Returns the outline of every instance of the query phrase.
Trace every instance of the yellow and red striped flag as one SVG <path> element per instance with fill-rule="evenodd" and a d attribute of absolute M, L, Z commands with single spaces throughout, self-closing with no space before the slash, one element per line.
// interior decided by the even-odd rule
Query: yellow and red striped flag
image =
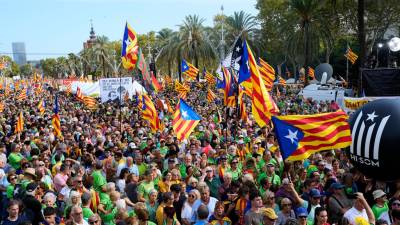
<path fill-rule="evenodd" d="M 184 60 L 182 60 L 181 68 L 182 74 L 189 77 L 194 80 L 196 80 L 199 71 L 196 67 L 189 63 Z"/>
<path fill-rule="evenodd" d="M 5 87 L 5 89 L 4 94 L 6 98 L 10 93 L 11 91 L 10 85 L 6 84 Z"/>
<path fill-rule="evenodd" d="M 358 59 L 358 55 L 352 51 L 352 50 L 349 46 L 348 48 L 345 55 L 344 56 L 353 64 L 355 64 L 356 60 Z"/>
<path fill-rule="evenodd" d="M 208 88 L 207 95 L 207 99 L 210 103 L 214 101 L 216 97 L 217 97 L 215 93 L 214 93 L 209 89 Z"/>
<path fill-rule="evenodd" d="M 84 96 L 83 98 L 83 102 L 86 107 L 91 110 L 93 110 L 97 108 L 97 104 L 96 99 L 90 96 Z"/>
<path fill-rule="evenodd" d="M 260 58 L 259 57 L 260 63 L 259 69 L 260 73 L 260 74 L 268 91 L 271 91 L 272 88 L 275 80 L 275 72 L 274 68 L 265 61 Z"/>
<path fill-rule="evenodd" d="M 67 83 L 66 90 L 67 95 L 70 95 L 72 92 L 72 82 L 68 84 Z"/>
<path fill-rule="evenodd" d="M 37 83 L 35 86 L 35 94 L 38 95 L 43 91 L 42 84 L 41 83 Z"/>
<path fill-rule="evenodd" d="M 204 76 L 206 80 L 209 85 L 215 85 L 216 83 L 216 77 L 211 74 L 204 69 L 203 72 Z"/>
<path fill-rule="evenodd" d="M 164 86 L 167 87 L 172 85 L 173 83 L 173 82 L 172 78 L 168 75 L 167 74 L 164 78 Z"/>
<path fill-rule="evenodd" d="M 81 91 L 81 90 L 78 86 L 76 92 L 76 97 L 79 101 L 83 101 L 84 97 L 82 92 Z"/>
<path fill-rule="evenodd" d="M 173 116 L 173 122 L 172 120 L 173 129 L 175 132 L 177 136 L 178 140 L 182 141 L 184 139 L 188 138 L 201 119 L 199 115 L 192 109 L 190 107 L 184 100 L 180 99 L 180 101 L 177 106 L 176 110 Z"/>
<path fill-rule="evenodd" d="M 122 41 L 121 56 L 122 60 L 122 64 L 125 69 L 130 70 L 134 69 L 138 60 L 138 56 L 139 50 L 137 34 L 136 33 L 128 23 L 126 23 L 124 34 Z"/>
<path fill-rule="evenodd" d="M 38 103 L 38 108 L 41 116 L 42 115 L 43 115 L 45 111 L 45 101 L 44 100 L 40 100 L 39 105 Z"/>
<path fill-rule="evenodd" d="M 244 47 L 248 53 L 248 64 L 250 68 L 251 79 L 252 87 L 252 113 L 255 120 L 260 127 L 264 127 L 270 122 L 271 114 L 275 114 L 279 112 L 279 110 L 274 101 L 268 92 L 261 77 L 256 61 L 249 46 L 244 41 Z"/>
<path fill-rule="evenodd" d="M 190 90 L 190 87 L 189 86 L 185 84 L 181 84 L 179 81 L 175 81 L 175 89 L 178 93 L 178 97 L 184 99 L 186 99 L 187 95 Z"/>
<path fill-rule="evenodd" d="M 308 75 L 311 79 L 315 79 L 315 71 L 312 67 L 308 67 Z"/>
<path fill-rule="evenodd" d="M 279 84 L 285 86 L 286 84 L 286 80 L 285 80 L 281 77 L 279 77 Z"/>
<path fill-rule="evenodd" d="M 0 112 L 3 112 L 4 110 L 4 103 L 0 103 Z"/>
<path fill-rule="evenodd" d="M 320 151 L 347 147 L 351 145 L 352 140 L 347 115 L 344 111 L 340 110 L 335 112 L 310 115 L 301 115 L 275 116 L 272 119 L 275 131 L 283 158 L 287 158 L 292 161 L 306 159 L 312 154 Z"/>
<path fill-rule="evenodd" d="M 172 114 L 174 111 L 172 107 L 171 108 L 171 103 L 170 102 L 166 97 L 165 99 L 165 103 L 167 106 L 167 111 Z"/>
<path fill-rule="evenodd" d="M 239 94 L 238 98 L 240 110 L 240 117 L 243 122 L 247 122 L 248 118 L 247 112 L 246 111 L 246 106 L 243 100 L 243 96 L 245 92 L 244 91 L 242 88 L 239 88 Z"/>
<path fill-rule="evenodd" d="M 15 128 L 15 133 L 21 133 L 23 130 L 24 124 L 24 120 L 22 111 L 21 111 L 17 119 L 16 125 Z"/>
<path fill-rule="evenodd" d="M 17 98 L 18 101 L 22 101 L 26 99 L 27 99 L 27 90 L 28 92 L 27 88 L 24 88 L 20 93 Z"/>
<path fill-rule="evenodd" d="M 142 117 L 149 122 L 151 130 L 154 132 L 155 132 L 160 129 L 160 121 L 154 104 L 149 96 L 145 94 L 143 94 L 142 97 L 142 109 L 141 107 L 142 113 Z"/>
<path fill-rule="evenodd" d="M 55 99 L 53 111 L 54 114 L 52 118 L 52 123 L 54 134 L 57 137 L 62 137 L 61 124 L 60 122 L 59 111 L 58 97 L 56 94 Z"/>

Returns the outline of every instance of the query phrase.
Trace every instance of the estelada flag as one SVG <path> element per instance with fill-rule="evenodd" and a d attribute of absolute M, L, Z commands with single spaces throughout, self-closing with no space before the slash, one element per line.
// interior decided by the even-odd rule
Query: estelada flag
<path fill-rule="evenodd" d="M 306 159 L 312 154 L 324 150 L 349 147 L 352 141 L 347 115 L 344 111 L 340 110 L 335 112 L 310 115 L 298 115 L 276 116 L 272 117 L 275 133 L 282 153 L 283 159 L 287 158 L 292 161 Z"/>
<path fill-rule="evenodd" d="M 122 47 L 121 52 L 122 64 L 125 69 L 130 70 L 134 69 L 135 68 L 138 57 L 138 41 L 136 32 L 132 29 L 128 23 L 126 23 L 126 24 L 122 41 Z"/>
<path fill-rule="evenodd" d="M 199 115 L 183 100 L 181 98 L 180 101 L 177 106 L 176 111 L 173 116 L 173 122 L 172 120 L 173 129 L 175 132 L 179 141 L 181 141 L 189 137 L 190 135 L 201 119 Z"/>
<path fill-rule="evenodd" d="M 187 76 L 194 80 L 197 78 L 197 75 L 199 71 L 196 67 L 189 63 L 184 60 L 182 60 L 181 68 L 182 72 L 182 74 Z"/>

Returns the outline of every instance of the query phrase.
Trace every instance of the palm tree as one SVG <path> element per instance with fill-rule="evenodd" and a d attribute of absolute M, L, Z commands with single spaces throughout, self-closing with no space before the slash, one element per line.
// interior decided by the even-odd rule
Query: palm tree
<path fill-rule="evenodd" d="M 179 26 L 180 28 L 179 37 L 180 41 L 178 50 L 182 52 L 182 57 L 187 58 L 193 61 L 196 67 L 199 68 L 199 62 L 201 59 L 214 58 L 216 57 L 216 53 L 211 43 L 206 39 L 206 35 L 204 31 L 204 26 L 202 25 L 205 19 L 200 18 L 196 15 L 190 15 L 185 17 L 183 24 Z"/>
<path fill-rule="evenodd" d="M 326 40 L 331 40 L 331 35 L 327 27 L 323 25 L 323 19 L 321 18 L 320 11 L 325 1 L 317 0 L 290 0 L 290 8 L 297 16 L 299 18 L 297 26 L 295 28 L 293 34 L 289 38 L 288 50 L 295 49 L 297 53 L 302 50 L 304 56 L 299 60 L 303 62 L 304 69 L 308 67 L 312 61 L 314 57 L 318 55 L 318 51 L 320 44 L 320 42 Z M 330 44 L 333 42 L 327 41 L 326 44 Z M 308 83 L 308 79 L 305 79 L 306 83 Z"/>
<path fill-rule="evenodd" d="M 169 60 L 171 55 L 171 51 L 172 49 L 168 47 L 171 44 L 172 38 L 175 34 L 172 30 L 168 28 L 164 28 L 157 33 L 157 39 L 159 51 L 156 57 L 155 61 L 157 62 L 157 61 L 160 56 L 161 61 L 166 62 L 167 66 L 168 75 L 172 76 L 172 66 L 173 60 Z"/>
<path fill-rule="evenodd" d="M 96 59 L 95 55 L 94 50 L 93 48 L 85 48 L 79 53 L 80 59 L 83 64 L 84 75 L 85 74 L 89 74 L 93 72 L 95 72 L 96 64 Z"/>
<path fill-rule="evenodd" d="M 108 57 L 109 54 L 108 43 L 109 42 L 107 37 L 105 36 L 98 36 L 97 39 L 96 43 L 94 46 L 94 51 L 97 58 L 97 61 L 101 63 L 102 69 L 102 77 L 106 77 L 106 70 L 107 68 L 105 58 Z"/>
<path fill-rule="evenodd" d="M 245 11 L 241 11 L 239 12 L 234 12 L 234 14 L 233 15 L 226 18 L 226 22 L 228 25 L 228 30 L 230 31 L 230 35 L 233 37 L 232 41 L 233 41 L 239 36 L 240 36 L 244 39 L 248 39 L 251 34 L 256 31 L 257 31 L 257 27 L 258 25 L 256 17 L 244 12 Z"/>

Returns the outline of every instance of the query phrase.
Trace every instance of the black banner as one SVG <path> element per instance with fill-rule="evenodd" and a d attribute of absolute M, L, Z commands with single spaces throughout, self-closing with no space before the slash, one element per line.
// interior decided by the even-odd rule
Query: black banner
<path fill-rule="evenodd" d="M 366 69 L 362 70 L 362 86 L 365 96 L 400 96 L 400 69 L 394 69 L 389 68 L 385 69 Z"/>

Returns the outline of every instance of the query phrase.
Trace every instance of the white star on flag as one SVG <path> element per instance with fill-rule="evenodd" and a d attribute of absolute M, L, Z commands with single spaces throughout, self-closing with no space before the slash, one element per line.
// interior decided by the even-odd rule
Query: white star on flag
<path fill-rule="evenodd" d="M 297 135 L 297 131 L 298 133 L 297 129 L 295 132 L 293 132 L 289 129 L 288 128 L 289 134 L 285 136 L 286 138 L 290 139 L 292 144 L 294 143 L 294 140 L 298 140 Z"/>
<path fill-rule="evenodd" d="M 238 47 L 240 46 L 236 47 L 236 51 L 239 52 L 240 52 L 240 47 Z"/>
<path fill-rule="evenodd" d="M 367 117 L 366 121 L 371 120 L 373 122 L 374 122 L 374 118 L 378 117 L 378 115 L 375 115 L 375 110 L 373 113 L 369 114 L 367 114 L 368 118 Z"/>
<path fill-rule="evenodd" d="M 182 111 L 182 116 L 185 120 L 188 116 L 188 115 L 187 111 L 183 110 Z"/>
<path fill-rule="evenodd" d="M 129 46 L 131 42 L 130 42 L 129 38 L 126 40 L 125 41 L 126 46 Z"/>
<path fill-rule="evenodd" d="M 185 71 L 187 68 L 187 66 L 185 64 L 183 68 L 184 68 Z"/>

